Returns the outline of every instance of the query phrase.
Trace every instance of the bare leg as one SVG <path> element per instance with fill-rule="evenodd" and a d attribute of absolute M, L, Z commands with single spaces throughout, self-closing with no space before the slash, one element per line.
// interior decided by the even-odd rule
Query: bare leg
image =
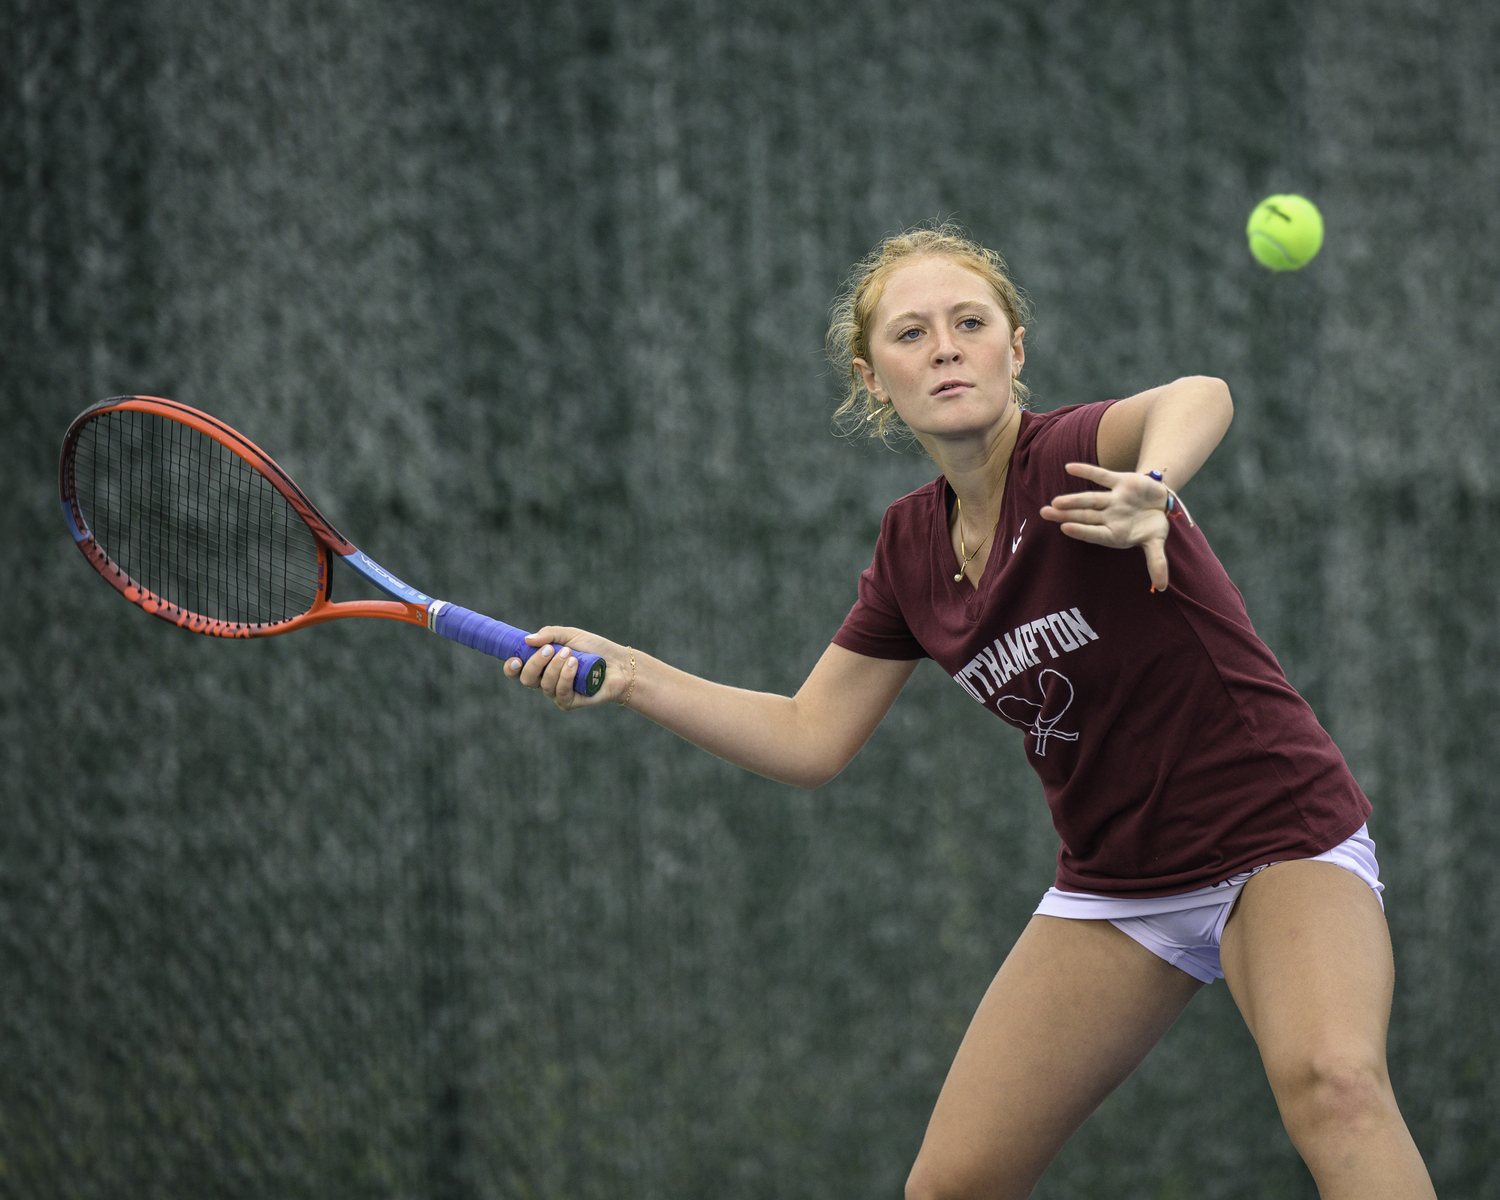
<path fill-rule="evenodd" d="M 1175 1020 L 1202 984 L 1140 946 L 1106 921 L 1083 921 L 1037 916 L 1028 924 L 984 996 L 945 1081 L 906 1189 L 907 1200 L 936 1200 L 940 1197 L 1022 1198 L 1029 1195 L 1046 1167 L 1085 1118 L 1135 1068 Z"/>
<path fill-rule="evenodd" d="M 1429 1200 L 1436 1194 L 1395 1101 L 1387 1071 L 1385 1047 L 1394 975 L 1389 935 L 1380 905 L 1369 888 L 1352 874 L 1330 863 L 1299 861 L 1273 865 L 1249 880 L 1224 931 L 1220 958 L 1232 994 L 1258 1046 L 1287 1131 L 1313 1175 L 1323 1200 Z"/>

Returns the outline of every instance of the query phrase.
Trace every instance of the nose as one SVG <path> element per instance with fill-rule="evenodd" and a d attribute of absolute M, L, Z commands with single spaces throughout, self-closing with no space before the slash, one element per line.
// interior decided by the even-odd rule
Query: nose
<path fill-rule="evenodd" d="M 940 328 L 935 335 L 932 353 L 934 365 L 939 365 L 958 362 L 961 357 L 961 352 L 950 330 Z"/>

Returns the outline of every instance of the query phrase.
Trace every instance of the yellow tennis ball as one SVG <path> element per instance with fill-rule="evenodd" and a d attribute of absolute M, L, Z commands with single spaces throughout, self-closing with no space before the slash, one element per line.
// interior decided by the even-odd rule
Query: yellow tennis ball
<path fill-rule="evenodd" d="M 1270 269 L 1279 271 L 1299 269 L 1317 254 L 1323 242 L 1324 227 L 1320 212 L 1312 202 L 1299 195 L 1279 194 L 1268 197 L 1255 207 L 1248 220 L 1246 231 L 1251 252 L 1257 260 Z"/>

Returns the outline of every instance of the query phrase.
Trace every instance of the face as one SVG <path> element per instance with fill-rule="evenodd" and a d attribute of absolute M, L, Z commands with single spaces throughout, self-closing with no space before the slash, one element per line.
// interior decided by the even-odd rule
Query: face
<path fill-rule="evenodd" d="M 922 443 L 932 449 L 930 441 L 981 436 L 997 428 L 1009 412 L 1013 382 L 1024 360 L 1024 328 L 1012 329 L 991 287 L 982 277 L 948 257 L 933 256 L 919 259 L 900 268 L 889 277 L 870 324 L 870 361 L 854 359 L 876 401 L 891 404 Z"/>

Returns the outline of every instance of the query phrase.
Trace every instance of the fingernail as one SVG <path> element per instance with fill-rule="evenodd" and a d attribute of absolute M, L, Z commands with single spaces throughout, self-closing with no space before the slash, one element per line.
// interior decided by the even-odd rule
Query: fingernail
<path fill-rule="evenodd" d="M 513 658 L 506 663 L 507 669 L 519 671 L 522 665 L 520 660 L 517 658 Z"/>
<path fill-rule="evenodd" d="M 553 652 L 553 648 L 550 644 L 541 648 L 540 653 L 544 656 L 551 656 Z"/>

